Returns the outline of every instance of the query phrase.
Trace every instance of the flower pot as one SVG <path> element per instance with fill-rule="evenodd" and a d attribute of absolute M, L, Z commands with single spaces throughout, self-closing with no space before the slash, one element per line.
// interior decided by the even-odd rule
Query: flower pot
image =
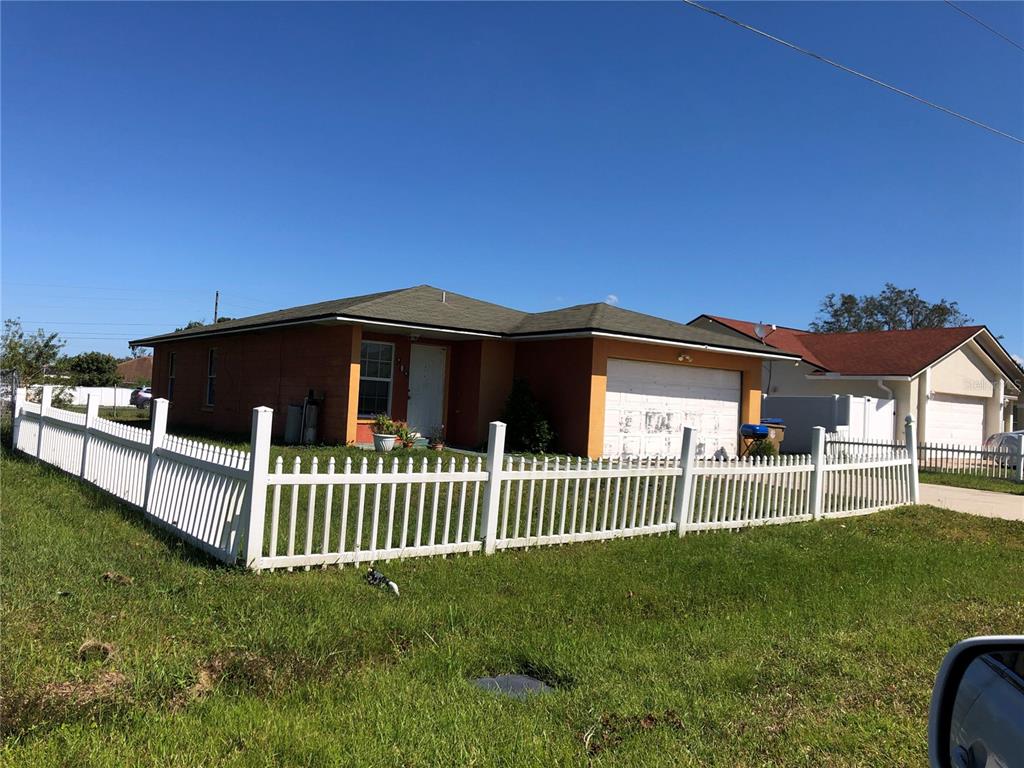
<path fill-rule="evenodd" d="M 377 452 L 387 452 L 393 450 L 397 439 L 396 435 L 373 434 L 374 447 Z"/>
<path fill-rule="evenodd" d="M 435 442 L 430 444 L 430 448 L 435 451 L 442 451 L 444 448 L 444 444 L 440 442 Z"/>

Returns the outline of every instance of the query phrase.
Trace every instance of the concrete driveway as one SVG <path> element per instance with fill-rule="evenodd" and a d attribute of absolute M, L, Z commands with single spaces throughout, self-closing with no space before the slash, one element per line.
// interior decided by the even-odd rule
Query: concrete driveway
<path fill-rule="evenodd" d="M 1024 496 L 995 492 L 921 483 L 920 488 L 920 503 L 975 515 L 1020 521 L 1024 521 Z"/>

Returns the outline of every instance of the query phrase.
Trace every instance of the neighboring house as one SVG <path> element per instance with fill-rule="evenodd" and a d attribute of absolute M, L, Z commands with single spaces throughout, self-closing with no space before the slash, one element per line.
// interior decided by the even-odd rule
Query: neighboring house
<path fill-rule="evenodd" d="M 288 309 L 133 341 L 131 345 L 154 347 L 153 395 L 171 400 L 170 425 L 229 432 L 247 431 L 253 406 L 266 405 L 274 408 L 274 437 L 284 436 L 287 406 L 301 404 L 311 390 L 319 402 L 318 439 L 325 442 L 369 443 L 371 416 L 384 412 L 426 435 L 444 424 L 449 444 L 476 448 L 486 441 L 488 423 L 499 417 L 514 379 L 524 379 L 545 410 L 557 434 L 557 449 L 581 456 L 678 454 L 683 425 L 698 428 L 700 454 L 736 454 L 739 423 L 760 420 L 762 361 L 771 358 L 797 364 L 799 357 L 748 339 L 657 318 L 605 304 L 590 304 L 531 314 L 423 285 Z"/>
<path fill-rule="evenodd" d="M 122 384 L 133 386 L 142 383 L 147 384 L 152 381 L 153 356 L 144 356 L 127 360 L 122 362 L 117 365 L 117 374 Z"/>
<path fill-rule="evenodd" d="M 763 377 L 764 393 L 770 396 L 847 395 L 894 399 L 895 403 L 894 436 L 898 438 L 905 417 L 911 413 L 917 421 L 919 436 L 926 442 L 980 445 L 989 434 L 1012 429 L 1014 408 L 1024 383 L 1024 372 L 985 326 L 826 334 L 819 334 L 797 329 L 769 326 L 763 342 L 766 348 L 790 352 L 803 358 L 799 364 L 766 362 Z M 692 327 L 732 334 L 737 339 L 758 340 L 754 323 L 703 314 L 691 322 Z"/>

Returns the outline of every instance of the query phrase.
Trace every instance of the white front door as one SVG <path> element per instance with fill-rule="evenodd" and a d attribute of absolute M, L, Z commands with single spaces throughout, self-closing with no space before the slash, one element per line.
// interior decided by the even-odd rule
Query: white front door
<path fill-rule="evenodd" d="M 422 344 L 411 344 L 409 372 L 409 397 L 407 418 L 410 429 L 426 437 L 438 430 L 443 423 L 443 416 L 446 349 L 442 346 Z"/>
<path fill-rule="evenodd" d="M 607 369 L 604 447 L 604 456 L 679 456 L 683 427 L 693 427 L 697 433 L 697 457 L 736 456 L 740 412 L 741 380 L 739 372 L 668 364 L 609 359 Z"/>

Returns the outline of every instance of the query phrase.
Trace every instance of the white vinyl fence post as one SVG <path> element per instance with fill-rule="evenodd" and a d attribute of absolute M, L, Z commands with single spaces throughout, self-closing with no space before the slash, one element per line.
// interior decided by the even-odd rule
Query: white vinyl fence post
<path fill-rule="evenodd" d="M 94 427 L 95 420 L 98 418 L 99 399 L 90 392 L 87 396 L 87 406 L 85 422 L 85 429 L 83 435 L 83 442 L 80 472 L 80 476 L 83 480 L 87 480 L 90 440 L 90 432 Z"/>
<path fill-rule="evenodd" d="M 813 469 L 810 482 L 809 510 L 814 520 L 820 520 L 823 512 L 823 502 L 825 467 L 825 428 L 820 426 L 812 428 L 812 439 L 811 452 Z"/>
<path fill-rule="evenodd" d="M 484 554 L 489 555 L 494 554 L 496 546 L 499 503 L 501 494 L 502 472 L 506 426 L 503 422 L 495 421 L 489 424 L 488 446 L 486 462 L 487 480 L 484 487 L 482 532 L 484 536 L 483 545 Z"/>
<path fill-rule="evenodd" d="M 694 429 L 685 427 L 683 431 L 683 437 L 680 458 L 680 474 L 673 504 L 673 520 L 676 524 L 678 536 L 682 537 L 685 533 L 691 517 L 693 489 L 693 469 L 695 452 Z"/>
<path fill-rule="evenodd" d="M 1022 435 L 1018 441 L 1017 448 L 1015 481 L 1019 483 L 1024 483 L 1024 435 Z"/>
<path fill-rule="evenodd" d="M 25 388 L 18 387 L 15 391 L 15 398 L 12 413 L 12 450 L 19 450 L 19 438 L 24 404 L 26 399 L 26 392 Z"/>
<path fill-rule="evenodd" d="M 53 386 L 48 385 L 44 385 L 42 389 L 40 405 L 36 453 L 36 458 L 42 460 L 42 451 L 44 431 L 45 419 L 51 407 Z"/>
<path fill-rule="evenodd" d="M 245 567 L 257 571 L 261 569 L 265 525 L 267 480 L 269 471 L 273 410 L 268 407 L 262 406 L 253 409 L 248 477 L 242 511 L 243 519 L 242 524 L 244 547 Z"/>
<path fill-rule="evenodd" d="M 917 505 L 920 501 L 918 454 L 916 427 L 912 415 L 908 414 L 905 418 L 905 442 L 910 460 L 909 476 L 911 502 Z"/>
<path fill-rule="evenodd" d="M 169 401 L 163 398 L 154 398 L 151 402 L 151 414 L 150 437 L 147 462 L 145 491 L 143 505 L 144 512 L 151 514 L 152 493 L 154 484 L 157 461 L 157 450 L 162 447 L 166 433 Z"/>

